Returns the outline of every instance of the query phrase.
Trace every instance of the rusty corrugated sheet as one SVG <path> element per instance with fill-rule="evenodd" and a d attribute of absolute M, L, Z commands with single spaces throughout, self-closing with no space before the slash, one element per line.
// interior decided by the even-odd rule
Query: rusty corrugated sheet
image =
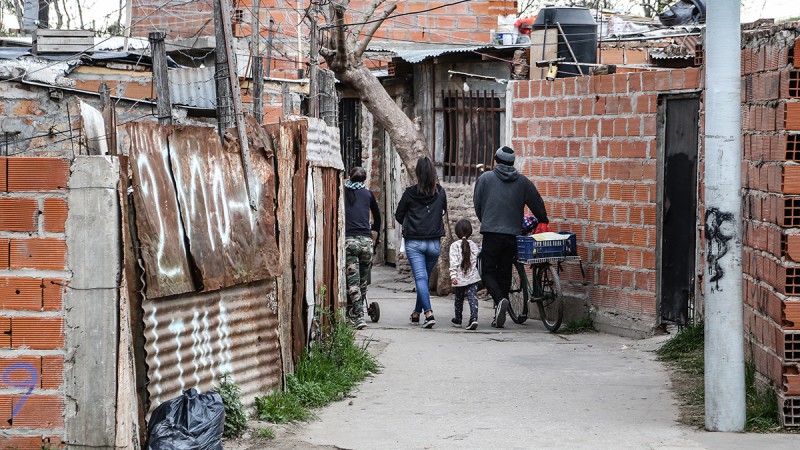
<path fill-rule="evenodd" d="M 277 303 L 273 280 L 226 288 L 220 291 L 192 294 L 166 300 L 145 300 L 143 304 L 144 313 L 150 401 L 150 411 L 163 402 L 179 395 L 185 390 L 194 387 L 203 392 L 217 385 L 222 373 L 230 373 L 233 382 L 241 388 L 244 402 L 249 406 L 255 398 L 280 385 L 281 369 L 278 329 Z"/>
<path fill-rule="evenodd" d="M 339 132 L 338 128 L 328 127 L 323 120 L 312 118 L 307 118 L 307 160 L 309 165 L 319 167 L 329 167 L 344 171 L 344 166 L 340 150 L 340 145 Z"/>
<path fill-rule="evenodd" d="M 171 164 L 190 252 L 199 270 L 204 290 L 209 291 L 223 287 L 275 277 L 280 272 L 278 252 L 275 239 L 274 170 L 263 149 L 265 144 L 254 145 L 251 161 L 258 211 L 253 211 L 250 207 L 237 144 L 224 150 L 214 129 L 193 127 L 175 127 L 169 137 Z M 251 133 L 250 141 L 257 140 Z"/>
<path fill-rule="evenodd" d="M 149 298 L 161 297 L 194 291 L 195 287 L 190 272 L 177 198 L 169 166 L 169 152 L 167 138 L 168 129 L 151 122 L 127 123 L 127 129 L 130 139 L 131 161 L 137 229 L 141 246 L 141 252 L 145 267 L 146 293 Z"/>
<path fill-rule="evenodd" d="M 203 68 L 189 68 L 173 69 L 169 71 L 169 86 L 171 99 L 173 104 L 206 109 L 214 109 L 216 105 L 215 68 L 212 66 Z"/>

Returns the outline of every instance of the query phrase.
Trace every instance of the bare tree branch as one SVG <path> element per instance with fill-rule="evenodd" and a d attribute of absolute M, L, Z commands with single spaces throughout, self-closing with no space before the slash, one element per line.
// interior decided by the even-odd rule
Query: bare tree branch
<path fill-rule="evenodd" d="M 390 14 L 396 9 L 396 5 L 392 4 L 387 8 L 379 19 L 369 24 L 370 25 L 366 32 L 365 37 L 359 42 L 354 54 L 355 58 L 361 58 L 369 43 L 378 29 L 383 23 Z"/>
<path fill-rule="evenodd" d="M 351 31 L 353 33 L 348 37 L 348 42 L 351 48 L 355 46 L 359 36 L 361 33 L 364 26 L 364 22 L 369 21 L 375 12 L 377 8 L 385 2 L 385 0 L 373 0 L 367 8 L 358 19 L 354 23 L 356 24 Z M 392 6 L 396 9 L 396 4 Z"/>

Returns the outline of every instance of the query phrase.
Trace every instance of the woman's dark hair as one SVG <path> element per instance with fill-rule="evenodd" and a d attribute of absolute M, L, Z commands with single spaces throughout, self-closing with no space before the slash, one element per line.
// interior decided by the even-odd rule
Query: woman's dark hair
<path fill-rule="evenodd" d="M 468 239 L 472 233 L 472 226 L 470 221 L 466 219 L 460 219 L 455 226 L 455 232 L 457 237 L 461 239 L 462 258 L 461 267 L 462 271 L 466 274 L 469 270 L 471 265 L 471 248 Z"/>
<path fill-rule="evenodd" d="M 418 194 L 425 196 L 430 196 L 436 194 L 437 176 L 434 165 L 428 157 L 424 156 L 418 159 L 415 170 L 417 181 L 416 185 Z"/>
<path fill-rule="evenodd" d="M 366 172 L 364 168 L 357 166 L 351 169 L 349 174 L 349 178 L 351 182 L 361 182 L 363 183 L 366 179 Z M 353 205 L 356 199 L 356 195 L 355 190 L 351 189 L 347 189 L 345 190 L 347 202 L 349 205 Z"/>
<path fill-rule="evenodd" d="M 355 182 L 364 182 L 366 179 L 366 172 L 364 168 L 359 166 L 355 166 L 350 170 L 349 177 L 350 181 Z"/>

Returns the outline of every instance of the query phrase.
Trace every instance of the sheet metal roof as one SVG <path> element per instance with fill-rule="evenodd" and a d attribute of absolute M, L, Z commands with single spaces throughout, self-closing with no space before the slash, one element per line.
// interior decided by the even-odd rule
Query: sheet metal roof
<path fill-rule="evenodd" d="M 530 44 L 524 44 L 505 46 L 483 45 L 472 46 L 456 45 L 440 45 L 434 46 L 415 44 L 409 47 L 404 47 L 393 44 L 387 44 L 385 47 L 379 44 L 370 46 L 369 51 L 390 53 L 403 60 L 410 63 L 418 63 L 427 59 L 447 54 L 472 52 L 482 50 L 520 48 L 526 47 Z"/>

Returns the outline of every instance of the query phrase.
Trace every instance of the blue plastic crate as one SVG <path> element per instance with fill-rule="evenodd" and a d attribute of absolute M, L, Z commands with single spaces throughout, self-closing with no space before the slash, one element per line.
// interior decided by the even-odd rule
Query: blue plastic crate
<path fill-rule="evenodd" d="M 577 256 L 577 245 L 576 236 L 574 233 L 561 231 L 557 234 L 568 235 L 567 239 L 565 240 L 564 249 L 564 256 Z"/>
<path fill-rule="evenodd" d="M 517 247 L 518 253 L 517 258 L 520 260 L 528 260 L 536 258 L 548 258 L 565 256 L 565 245 L 568 239 L 563 240 L 541 241 L 537 241 L 531 236 L 517 236 Z"/>

